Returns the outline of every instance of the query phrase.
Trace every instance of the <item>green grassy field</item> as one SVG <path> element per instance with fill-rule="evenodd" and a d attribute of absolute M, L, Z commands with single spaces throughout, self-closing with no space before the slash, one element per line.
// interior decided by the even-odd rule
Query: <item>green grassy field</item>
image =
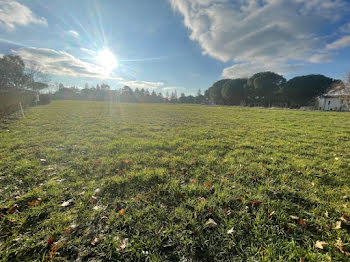
<path fill-rule="evenodd" d="M 28 109 L 26 119 L 12 120 L 0 124 L 0 255 L 1 261 L 192 261 L 349 261 L 350 246 L 350 113 L 311 112 L 187 105 L 115 104 L 100 102 L 56 101 L 49 105 Z"/>

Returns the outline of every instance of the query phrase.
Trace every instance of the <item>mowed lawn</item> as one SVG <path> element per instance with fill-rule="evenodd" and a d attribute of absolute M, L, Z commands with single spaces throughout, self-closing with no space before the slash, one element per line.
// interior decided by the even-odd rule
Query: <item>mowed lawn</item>
<path fill-rule="evenodd" d="M 313 112 L 190 105 L 136 104 L 123 104 L 100 102 L 54 101 L 50 105 L 31 108 L 26 111 L 26 118 L 2 122 L 0 132 L 0 255 L 1 261 L 237 261 L 350 261 L 350 113 Z"/>

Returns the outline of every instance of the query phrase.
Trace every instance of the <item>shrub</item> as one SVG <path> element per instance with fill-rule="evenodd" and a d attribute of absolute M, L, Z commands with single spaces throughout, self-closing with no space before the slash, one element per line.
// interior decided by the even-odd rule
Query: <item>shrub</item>
<path fill-rule="evenodd" d="M 0 118 L 20 110 L 19 102 L 20 103 L 21 103 L 23 108 L 25 108 L 33 104 L 34 104 L 35 99 L 35 95 L 33 92 L 27 91 L 18 91 L 16 92 L 0 92 Z"/>
<path fill-rule="evenodd" d="M 40 94 L 39 99 L 40 100 L 38 104 L 41 105 L 46 105 L 50 103 L 51 102 L 51 98 L 50 94 Z"/>

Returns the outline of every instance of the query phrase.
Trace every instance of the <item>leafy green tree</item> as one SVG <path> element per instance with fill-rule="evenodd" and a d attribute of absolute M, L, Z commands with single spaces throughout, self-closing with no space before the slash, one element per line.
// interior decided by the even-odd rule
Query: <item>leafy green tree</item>
<path fill-rule="evenodd" d="M 242 78 L 240 79 L 233 79 L 225 82 L 221 91 L 221 94 L 225 104 L 230 105 L 239 105 L 244 99 L 244 86 L 247 82 L 248 79 Z"/>
<path fill-rule="evenodd" d="M 23 61 L 19 56 L 5 55 L 0 59 L 0 89 L 5 90 L 11 90 L 20 89 L 24 88 L 30 79 L 28 77 L 25 73 L 25 65 Z"/>
<path fill-rule="evenodd" d="M 327 77 L 323 75 L 306 75 L 304 76 L 300 76 L 290 79 L 286 84 L 283 90 L 283 94 L 284 94 L 288 101 L 290 106 L 296 107 L 309 105 L 312 100 L 318 96 L 324 94 L 337 80 Z"/>
<path fill-rule="evenodd" d="M 230 79 L 224 79 L 216 82 L 209 88 L 209 99 L 213 101 L 216 104 L 224 104 L 224 101 L 222 96 L 221 91 L 223 87 L 226 82 L 230 81 Z"/>
<path fill-rule="evenodd" d="M 284 77 L 273 72 L 261 72 L 256 74 L 249 78 L 245 87 L 249 97 L 254 97 L 254 101 L 255 100 L 261 105 L 267 106 L 271 106 L 272 103 L 276 102 L 276 97 L 282 90 L 286 82 L 286 80 Z"/>

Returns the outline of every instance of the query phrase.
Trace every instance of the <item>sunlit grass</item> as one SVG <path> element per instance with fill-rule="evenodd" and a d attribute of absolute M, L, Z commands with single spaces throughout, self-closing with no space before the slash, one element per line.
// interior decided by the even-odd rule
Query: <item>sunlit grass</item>
<path fill-rule="evenodd" d="M 46 106 L 32 108 L 26 112 L 27 118 L 2 123 L 0 131 L 0 178 L 1 188 L 0 257 L 2 261 L 54 259 L 58 261 L 87 260 L 91 258 L 105 260 L 194 261 L 299 261 L 300 257 L 307 261 L 345 261 L 349 258 L 334 246 L 339 237 L 344 244 L 345 251 L 349 251 L 350 238 L 348 221 L 350 188 L 350 114 L 186 105 L 114 104 L 99 102 L 59 101 Z M 315 248 L 316 240 L 329 243 L 323 250 Z M 341 221 L 341 228 L 335 229 L 337 221 Z M 209 219 L 213 219 L 217 225 L 208 224 Z M 65 207 L 61 205 L 71 200 Z"/>

